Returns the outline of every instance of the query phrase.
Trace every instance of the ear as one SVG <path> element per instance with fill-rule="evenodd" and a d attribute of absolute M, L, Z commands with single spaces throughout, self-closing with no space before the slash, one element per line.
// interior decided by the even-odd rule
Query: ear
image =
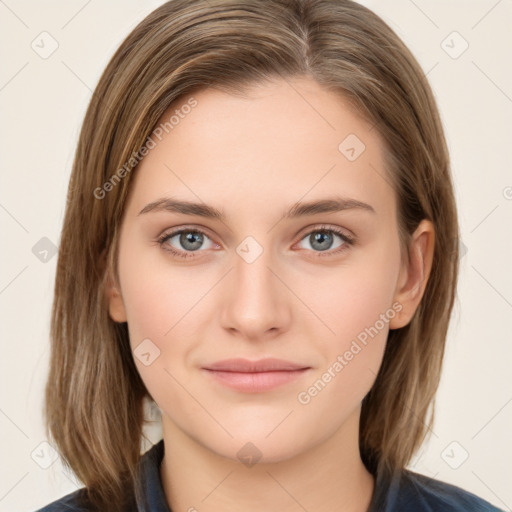
<path fill-rule="evenodd" d="M 435 241 L 435 230 L 433 224 L 424 218 L 419 224 L 412 236 L 409 246 L 409 261 L 404 261 L 401 268 L 393 302 L 397 302 L 403 307 L 389 323 L 391 329 L 397 329 L 406 326 L 411 320 L 423 296 L 432 266 Z"/>
<path fill-rule="evenodd" d="M 106 269 L 105 292 L 105 297 L 109 310 L 110 317 L 116 322 L 122 323 L 127 321 L 127 317 L 124 304 L 121 293 L 119 284 L 117 281 L 111 268 Z M 105 265 L 105 255 L 102 253 L 102 260 Z"/>

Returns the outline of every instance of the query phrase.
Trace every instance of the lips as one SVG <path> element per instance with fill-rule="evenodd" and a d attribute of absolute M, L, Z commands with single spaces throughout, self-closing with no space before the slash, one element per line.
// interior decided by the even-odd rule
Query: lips
<path fill-rule="evenodd" d="M 218 383 L 240 392 L 249 393 L 259 393 L 269 391 L 273 389 L 295 381 L 307 373 L 311 367 L 280 359 L 269 358 L 253 361 L 237 358 L 218 361 L 201 369 Z"/>
<path fill-rule="evenodd" d="M 291 371 L 309 368 L 309 366 L 297 364 L 289 361 L 273 358 L 267 358 L 255 361 L 251 361 L 243 358 L 237 358 L 218 361 L 203 368 L 207 370 L 231 372 L 246 373 L 281 371 Z"/>

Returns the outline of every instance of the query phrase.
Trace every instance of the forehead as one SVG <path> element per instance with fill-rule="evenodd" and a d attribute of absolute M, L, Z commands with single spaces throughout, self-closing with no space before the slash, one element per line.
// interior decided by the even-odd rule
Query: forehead
<path fill-rule="evenodd" d="M 142 160 L 135 173 L 131 194 L 132 207 L 141 209 L 148 203 L 160 197 L 169 196 L 209 203 L 228 213 L 231 207 L 240 215 L 246 210 L 259 211 L 261 215 L 272 215 L 274 206 L 281 213 L 283 204 L 292 204 L 300 200 L 308 201 L 334 194 L 353 198 L 372 204 L 378 213 L 392 214 L 395 207 L 394 195 L 383 159 L 384 148 L 379 134 L 368 122 L 361 118 L 342 96 L 328 91 L 310 79 L 291 79 L 250 86 L 241 94 L 235 95 L 211 88 L 181 98 L 172 104 L 161 118 L 152 138 L 156 144 Z"/>

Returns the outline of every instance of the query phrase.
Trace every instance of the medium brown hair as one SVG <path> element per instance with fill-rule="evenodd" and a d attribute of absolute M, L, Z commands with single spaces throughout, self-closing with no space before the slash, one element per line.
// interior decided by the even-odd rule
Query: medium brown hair
<path fill-rule="evenodd" d="M 382 138 L 387 156 L 387 172 L 397 196 L 401 248 L 406 250 L 409 237 L 423 218 L 432 221 L 436 234 L 433 265 L 421 303 L 408 326 L 390 331 L 382 365 L 371 390 L 363 402 L 360 429 L 360 450 L 363 461 L 371 472 L 405 467 L 422 442 L 433 421 L 433 402 L 439 379 L 449 319 L 454 302 L 458 268 L 458 224 L 446 143 L 435 100 L 422 69 L 402 41 L 383 20 L 366 8 L 348 0 L 173 0 L 156 9 L 128 35 L 108 64 L 92 96 L 80 134 L 70 181 L 59 251 L 51 326 L 51 362 L 45 397 L 47 435 L 57 447 L 63 459 L 85 485 L 92 501 L 113 511 L 136 477 L 135 468 L 140 458 L 144 419 L 143 404 L 148 394 L 133 361 L 126 323 L 118 324 L 110 319 L 105 297 L 106 269 L 116 269 L 119 227 L 134 170 L 114 182 L 112 178 L 143 146 L 170 103 L 209 86 L 237 94 L 248 86 L 279 78 L 308 77 L 349 101 L 360 115 L 371 122 Z M 98 192 L 107 182 L 114 183 L 100 198 Z"/>

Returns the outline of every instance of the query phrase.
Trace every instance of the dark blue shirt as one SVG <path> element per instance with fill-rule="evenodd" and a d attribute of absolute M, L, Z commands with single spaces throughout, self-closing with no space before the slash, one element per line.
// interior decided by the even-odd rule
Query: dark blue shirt
<path fill-rule="evenodd" d="M 423 475 L 407 470 L 400 470 L 391 475 L 377 475 L 373 497 L 368 512 L 504 512 L 473 494 L 453 485 L 429 478 Z M 164 453 L 164 444 L 163 439 L 143 455 L 140 464 L 141 485 L 144 490 L 143 502 L 134 502 L 127 508 L 125 512 L 172 512 L 167 504 L 160 478 L 160 466 Z M 36 512 L 85 512 L 91 510 L 87 505 L 85 492 L 82 488 L 48 505 Z"/>

